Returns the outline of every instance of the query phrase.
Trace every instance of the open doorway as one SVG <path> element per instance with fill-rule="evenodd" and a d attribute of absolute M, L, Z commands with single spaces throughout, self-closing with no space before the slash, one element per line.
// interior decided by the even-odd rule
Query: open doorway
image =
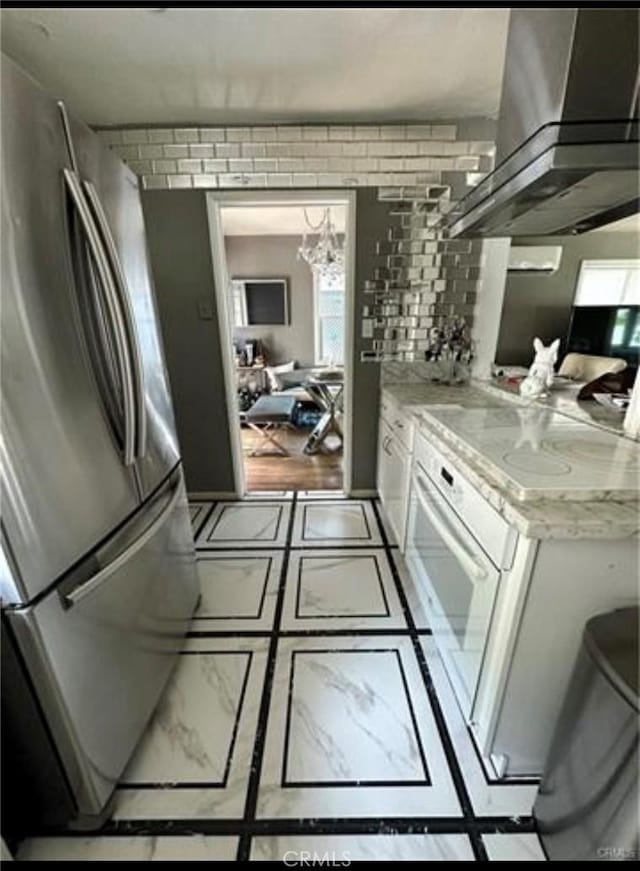
<path fill-rule="evenodd" d="M 238 193 L 207 194 L 221 343 L 224 350 L 225 379 L 237 494 L 291 491 L 350 491 L 351 447 L 351 369 L 353 325 L 353 238 L 355 201 L 352 192 Z"/>

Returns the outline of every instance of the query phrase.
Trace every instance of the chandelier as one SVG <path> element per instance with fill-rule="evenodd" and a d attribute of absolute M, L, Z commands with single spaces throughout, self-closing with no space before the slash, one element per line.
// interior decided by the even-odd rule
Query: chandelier
<path fill-rule="evenodd" d="M 329 282 L 343 281 L 345 267 L 345 253 L 337 238 L 334 226 L 331 219 L 331 208 L 326 208 L 319 224 L 314 227 L 310 222 L 305 208 L 304 215 L 306 223 L 313 236 L 319 236 L 315 244 L 307 238 L 308 230 L 304 231 L 301 245 L 298 250 L 298 259 L 303 259 L 307 262 L 315 276 L 320 277 Z"/>

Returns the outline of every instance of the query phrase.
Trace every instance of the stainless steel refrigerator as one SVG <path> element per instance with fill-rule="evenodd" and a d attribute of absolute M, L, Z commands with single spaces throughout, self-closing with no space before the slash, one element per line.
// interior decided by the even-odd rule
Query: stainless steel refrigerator
<path fill-rule="evenodd" d="M 193 540 L 146 249 L 142 209 L 137 178 L 95 135 L 5 56 L 2 60 L 2 304 L 1 308 L 2 398 L 2 558 L 0 562 L 4 667 L 4 726 L 20 745 L 4 766 L 19 761 L 26 779 L 44 777 L 52 791 L 44 809 L 46 820 L 62 817 L 91 824 L 104 816 L 111 794 L 150 717 L 174 665 L 198 597 Z"/>

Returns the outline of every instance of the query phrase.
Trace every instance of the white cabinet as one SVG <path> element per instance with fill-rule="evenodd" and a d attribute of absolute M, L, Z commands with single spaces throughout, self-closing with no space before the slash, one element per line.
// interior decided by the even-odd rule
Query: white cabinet
<path fill-rule="evenodd" d="M 404 551 L 411 465 L 411 452 L 413 440 L 413 423 L 395 404 L 383 397 L 381 405 L 381 417 L 379 423 L 377 481 L 378 491 L 386 517 L 399 546 Z"/>

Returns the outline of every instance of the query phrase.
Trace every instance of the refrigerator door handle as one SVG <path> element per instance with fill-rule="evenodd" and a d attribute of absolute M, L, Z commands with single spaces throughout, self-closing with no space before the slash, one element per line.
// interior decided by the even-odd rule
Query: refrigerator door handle
<path fill-rule="evenodd" d="M 128 466 L 133 465 L 136 459 L 135 452 L 135 390 L 126 332 L 117 290 L 110 269 L 108 258 L 101 243 L 100 235 L 95 225 L 91 210 L 87 204 L 80 181 L 74 172 L 66 168 L 63 171 L 65 183 L 77 213 L 95 265 L 105 304 L 114 333 L 116 351 L 123 389 L 124 415 L 124 447 L 123 454 L 124 464 Z"/>
<path fill-rule="evenodd" d="M 146 452 L 146 419 L 144 375 L 140 347 L 127 283 L 118 252 L 105 212 L 95 187 L 91 182 L 86 180 L 82 183 L 103 241 L 120 302 L 121 309 L 126 330 L 135 386 L 136 399 L 135 450 L 137 459 L 143 458 Z"/>
<path fill-rule="evenodd" d="M 68 609 L 77 604 L 91 594 L 129 561 L 135 554 L 141 550 L 163 524 L 176 507 L 181 495 L 181 476 L 176 476 L 173 486 L 174 488 L 168 503 L 135 541 L 127 547 L 112 561 L 89 579 L 82 582 L 70 591 L 61 592 L 60 597 L 64 608 Z"/>

